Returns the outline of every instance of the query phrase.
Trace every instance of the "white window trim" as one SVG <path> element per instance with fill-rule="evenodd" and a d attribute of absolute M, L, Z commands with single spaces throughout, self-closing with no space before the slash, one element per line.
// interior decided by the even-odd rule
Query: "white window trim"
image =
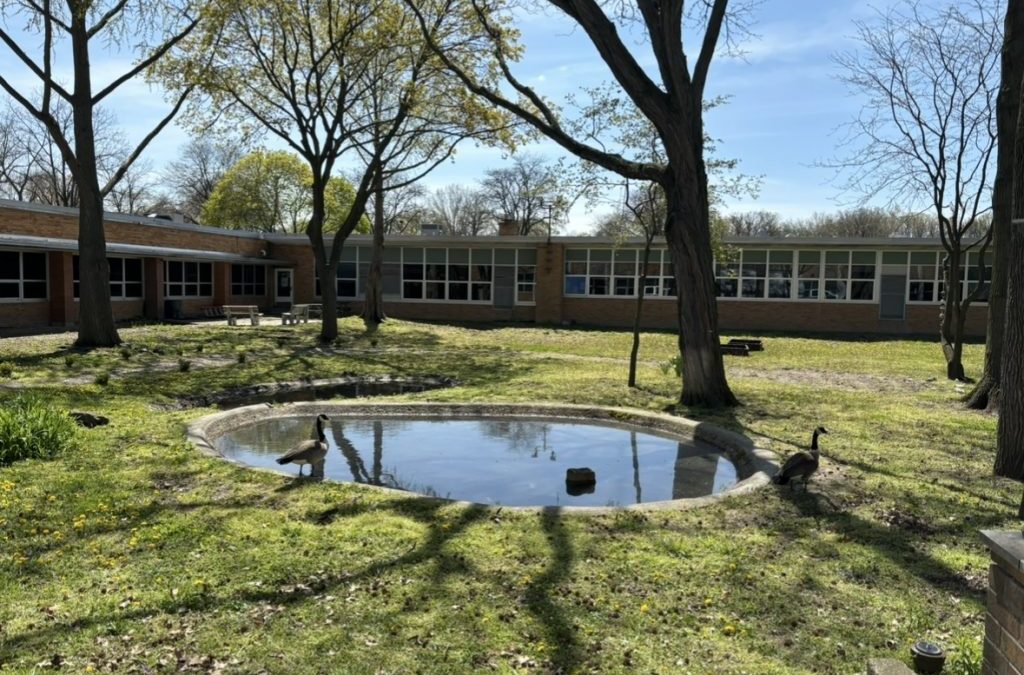
<path fill-rule="evenodd" d="M 141 266 L 142 277 L 140 282 L 142 286 L 142 295 L 136 296 L 114 296 L 111 293 L 111 302 L 137 302 L 145 299 L 145 265 L 144 262 Z M 119 259 L 123 260 L 132 259 L 142 260 L 144 259 L 132 256 L 107 256 L 108 264 L 110 259 Z M 75 297 L 74 291 L 74 287 L 76 283 L 80 284 L 80 280 L 76 282 L 72 273 L 72 298 L 75 303 L 80 302 L 80 297 Z M 127 283 L 123 280 L 120 282 L 115 282 L 121 284 L 123 288 Z M 107 283 L 116 283 L 112 281 Z"/>
<path fill-rule="evenodd" d="M 201 287 L 204 283 L 200 281 L 194 282 L 173 282 L 169 280 L 168 265 L 173 262 L 182 263 L 196 263 L 200 265 L 206 264 L 210 265 L 211 271 L 211 279 L 210 284 L 212 290 L 216 283 L 213 273 L 214 269 L 212 261 L 192 260 L 185 259 L 183 260 L 176 259 L 174 260 L 164 259 L 164 299 L 179 300 L 208 300 L 214 297 L 213 292 L 209 295 L 172 295 L 167 292 L 168 287 L 173 284 L 182 286 L 194 284 Z"/>
<path fill-rule="evenodd" d="M 49 279 L 49 257 L 45 251 L 37 251 L 8 248 L 0 249 L 7 252 L 14 252 L 19 254 L 19 277 L 17 280 L 13 279 L 5 279 L 2 283 L 18 283 L 18 298 L 0 298 L 0 304 L 19 304 L 49 302 L 51 298 Z M 39 254 L 43 256 L 45 269 L 46 297 L 42 298 L 24 298 L 24 285 L 26 281 L 23 276 L 24 264 L 23 257 L 24 253 Z M 37 283 L 42 280 L 36 279 L 29 279 L 28 282 L 33 283 Z"/>
<path fill-rule="evenodd" d="M 563 261 L 561 293 L 562 297 L 574 299 L 611 300 L 637 300 L 640 284 L 640 261 L 642 249 L 636 248 L 600 247 L 566 248 Z M 596 250 L 611 251 L 611 260 L 595 262 L 607 262 L 611 267 L 607 276 L 609 280 L 609 294 L 593 294 L 589 293 L 591 273 L 590 275 L 591 252 Z M 614 274 L 615 254 L 631 250 L 634 254 L 634 268 L 636 272 L 632 275 L 634 292 L 627 295 L 623 294 L 617 295 L 614 292 L 616 278 L 630 278 L 630 275 L 618 275 Z M 665 279 L 673 278 L 662 273 L 655 277 L 647 276 L 648 286 L 652 280 L 657 279 L 658 294 L 644 294 L 644 300 L 676 300 L 676 295 L 664 295 Z M 652 248 L 649 264 L 659 263 L 659 272 L 663 272 L 668 252 L 666 248 Z M 581 293 L 570 293 L 566 291 L 566 277 L 583 277 L 585 291 Z M 585 262 L 587 270 L 585 274 L 568 274 L 566 267 L 571 262 Z M 586 251 L 586 261 L 568 260 L 568 250 L 579 251 Z M 603 277 L 607 275 L 593 275 Z"/>

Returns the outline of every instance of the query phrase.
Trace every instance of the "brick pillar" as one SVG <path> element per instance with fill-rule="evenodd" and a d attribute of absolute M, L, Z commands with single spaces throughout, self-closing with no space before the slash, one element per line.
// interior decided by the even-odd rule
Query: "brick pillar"
<path fill-rule="evenodd" d="M 49 293 L 50 321 L 51 325 L 64 326 L 72 325 L 77 318 L 77 314 L 73 294 L 73 254 L 66 252 L 49 252 L 48 257 Z"/>
<path fill-rule="evenodd" d="M 562 301 L 563 297 L 564 257 L 564 246 L 556 243 L 538 244 L 537 255 L 535 299 L 536 306 L 535 319 L 537 323 L 560 323 L 563 318 Z"/>
<path fill-rule="evenodd" d="M 1017 532 L 983 531 L 982 536 L 991 553 L 992 561 L 990 565 L 984 650 L 983 675 L 1024 675 L 1024 534 Z"/>
<path fill-rule="evenodd" d="M 162 259 L 154 258 L 144 258 L 143 262 L 144 272 L 144 316 L 149 319 L 156 320 L 164 318 L 164 265 Z"/>
<path fill-rule="evenodd" d="M 230 295 L 231 269 L 231 263 L 219 262 L 213 262 L 212 266 L 213 280 L 213 294 L 212 305 L 219 306 L 230 303 L 228 299 Z"/>

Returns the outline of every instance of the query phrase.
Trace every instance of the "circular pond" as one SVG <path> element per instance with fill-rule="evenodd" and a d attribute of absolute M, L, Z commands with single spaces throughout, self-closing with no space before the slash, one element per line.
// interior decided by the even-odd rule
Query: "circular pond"
<path fill-rule="evenodd" d="M 250 406 L 205 418 L 190 429 L 193 442 L 228 459 L 249 466 L 298 474 L 298 466 L 280 466 L 274 460 L 292 447 L 315 436 L 314 419 L 321 411 L 331 417 L 323 429 L 328 447 L 326 458 L 312 469 L 315 476 L 406 491 L 439 498 L 510 507 L 623 507 L 709 498 L 746 484 L 765 482 L 768 457 L 755 450 L 744 437 L 676 418 L 634 411 L 568 406 L 491 406 L 432 404 L 343 404 L 333 403 L 299 403 L 276 407 Z M 566 482 L 568 468 L 591 468 L 597 476 L 593 483 Z"/>

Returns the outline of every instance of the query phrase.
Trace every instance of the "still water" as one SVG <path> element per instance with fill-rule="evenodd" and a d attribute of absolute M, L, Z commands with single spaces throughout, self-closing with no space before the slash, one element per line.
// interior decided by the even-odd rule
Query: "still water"
<path fill-rule="evenodd" d="M 389 418 L 375 419 L 333 419 L 325 430 L 329 449 L 322 471 L 325 478 L 384 486 L 439 497 L 489 504 L 516 506 L 611 506 L 705 496 L 725 490 L 738 482 L 736 466 L 714 447 L 696 440 L 687 442 L 629 428 L 597 423 L 581 423 L 550 420 Z M 215 442 L 220 453 L 249 465 L 299 473 L 296 465 L 279 466 L 273 459 L 314 434 L 313 418 L 272 418 L 226 433 Z M 567 467 L 590 467 L 598 477 L 593 489 L 577 495 L 564 483 Z"/>

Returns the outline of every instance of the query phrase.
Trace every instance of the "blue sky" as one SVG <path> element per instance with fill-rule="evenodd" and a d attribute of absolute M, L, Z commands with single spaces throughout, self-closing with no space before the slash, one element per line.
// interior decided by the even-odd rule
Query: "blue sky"
<path fill-rule="evenodd" d="M 710 111 L 705 119 L 708 132 L 720 141 L 720 156 L 739 159 L 741 172 L 764 178 L 759 198 L 726 203 L 726 211 L 771 210 L 787 217 L 800 217 L 849 205 L 832 181 L 832 170 L 814 165 L 836 154 L 842 125 L 858 113 L 860 102 L 848 96 L 839 82 L 830 55 L 839 50 L 852 49 L 853 20 L 871 15 L 874 10 L 859 0 L 767 0 L 757 7 L 751 21 L 755 36 L 743 42 L 744 56 L 720 56 L 713 62 L 707 95 L 728 95 L 730 104 Z M 611 77 L 586 37 L 554 12 L 525 15 L 519 26 L 527 53 L 516 74 L 551 100 L 558 101 L 580 87 L 600 85 Z M 128 137 L 139 138 L 168 109 L 160 93 L 139 82 L 130 84 L 109 101 Z M 465 146 L 452 163 L 444 165 L 424 181 L 428 189 L 453 182 L 473 184 L 487 168 L 499 166 L 505 161 L 499 151 Z M 187 138 L 187 131 L 177 125 L 164 131 L 145 155 L 156 170 L 175 158 L 179 147 Z M 94 81 L 102 84 L 126 67 L 130 55 L 111 53 L 94 57 Z M 12 55 L 0 48 L 0 69 L 17 84 L 35 87 L 29 75 L 20 73 Z M 563 230 L 572 233 L 587 231 L 595 215 L 578 205 Z M 564 154 L 551 142 L 540 142 L 524 149 L 556 160 Z M 631 42 L 641 63 L 651 62 L 646 44 Z M 697 44 L 688 46 L 689 53 L 696 53 Z M 888 0 L 871 5 L 885 8 Z"/>

